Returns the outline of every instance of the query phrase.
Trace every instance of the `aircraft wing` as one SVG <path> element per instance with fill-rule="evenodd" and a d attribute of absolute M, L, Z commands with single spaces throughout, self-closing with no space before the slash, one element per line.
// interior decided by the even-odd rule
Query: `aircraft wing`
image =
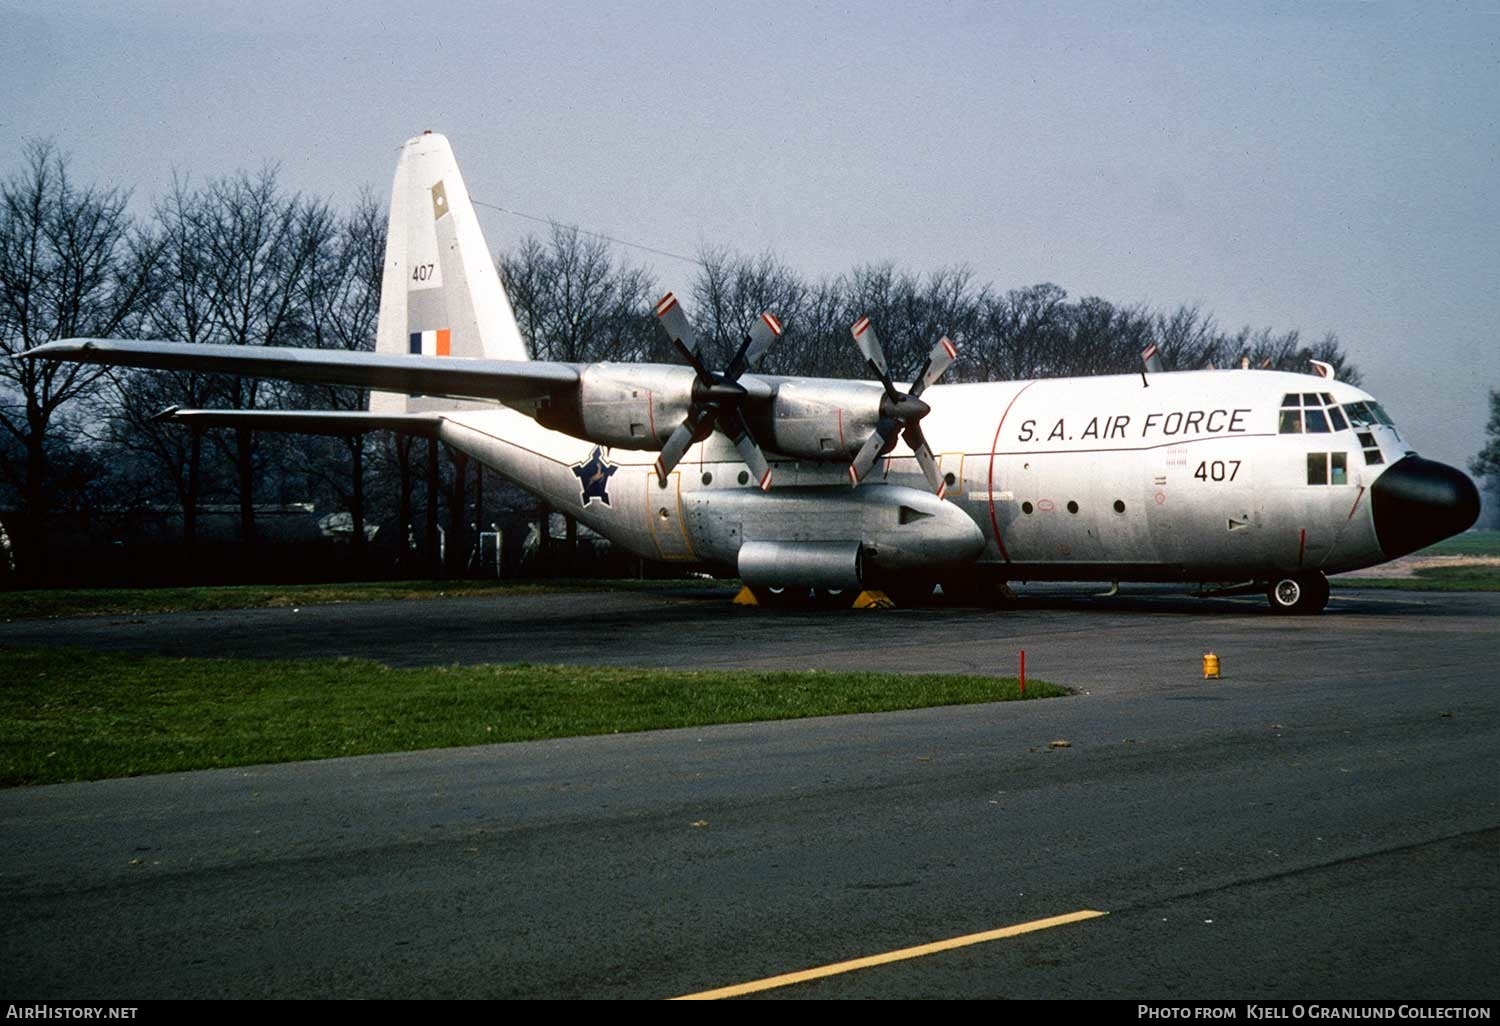
<path fill-rule="evenodd" d="M 164 410 L 154 418 L 159 421 L 168 421 L 196 428 L 224 427 L 249 429 L 259 431 L 282 431 L 307 434 L 352 435 L 378 430 L 388 430 L 403 434 L 435 437 L 442 418 L 438 413 L 380 414 L 361 411 L 243 410 L 183 409 L 174 406 Z"/>
<path fill-rule="evenodd" d="M 257 376 L 297 382 L 364 387 L 383 391 L 454 398 L 516 402 L 542 398 L 561 388 L 575 387 L 579 379 L 578 369 L 569 363 L 385 354 L 357 351 L 103 339 L 75 338 L 48 343 L 25 352 L 24 356 L 108 365 Z"/>

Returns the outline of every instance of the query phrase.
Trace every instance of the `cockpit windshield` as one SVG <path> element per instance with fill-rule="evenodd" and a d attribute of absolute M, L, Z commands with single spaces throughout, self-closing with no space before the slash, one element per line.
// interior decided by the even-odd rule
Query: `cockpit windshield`
<path fill-rule="evenodd" d="M 1345 404 L 1343 408 L 1350 422 L 1357 427 L 1363 427 L 1378 424 L 1390 427 L 1394 426 L 1390 418 L 1377 402 L 1357 402 Z"/>
<path fill-rule="evenodd" d="M 1309 393 L 1288 393 L 1284 395 L 1279 416 L 1279 433 L 1327 433 L 1344 430 L 1349 426 L 1338 406 L 1333 403 L 1331 396 L 1325 393 Z"/>
<path fill-rule="evenodd" d="M 1338 405 L 1328 393 L 1308 393 L 1285 393 L 1281 404 L 1278 429 L 1279 433 L 1326 433 L 1343 431 L 1351 427 L 1360 428 L 1375 425 L 1394 426 L 1383 408 L 1375 401 L 1359 401 Z"/>

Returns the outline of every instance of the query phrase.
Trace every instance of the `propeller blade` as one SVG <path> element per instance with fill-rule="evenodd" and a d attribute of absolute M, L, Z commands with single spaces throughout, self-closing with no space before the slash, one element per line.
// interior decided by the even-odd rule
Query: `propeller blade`
<path fill-rule="evenodd" d="M 912 396 L 918 396 L 938 380 L 957 357 L 957 346 L 945 336 L 933 347 L 926 365 L 912 391 Z"/>
<path fill-rule="evenodd" d="M 902 436 L 913 451 L 929 484 L 939 499 L 945 498 L 947 483 L 939 473 L 932 451 L 923 434 L 919 424 L 913 423 L 905 429 Z"/>
<path fill-rule="evenodd" d="M 857 487 L 868 473 L 881 454 L 889 449 L 900 422 L 892 419 L 882 418 L 879 422 L 875 431 L 855 456 L 849 467 L 849 474 L 852 485 Z"/>
<path fill-rule="evenodd" d="M 737 380 L 746 370 L 754 368 L 766 352 L 783 331 L 778 319 L 768 312 L 764 312 L 757 319 L 750 332 L 744 336 L 743 342 L 726 369 L 724 380 L 731 383 Z"/>
<path fill-rule="evenodd" d="M 1141 353 L 1141 357 L 1145 370 L 1154 373 L 1163 373 L 1163 365 L 1157 344 L 1151 343 Z"/>
<path fill-rule="evenodd" d="M 668 476 L 693 444 L 700 439 L 702 429 L 712 418 L 714 411 L 711 407 L 695 406 L 691 408 L 687 417 L 674 431 L 662 448 L 655 466 L 659 480 L 664 486 Z"/>
<path fill-rule="evenodd" d="M 749 431 L 748 427 L 738 407 L 729 407 L 722 410 L 719 415 L 719 426 L 733 442 L 741 458 L 746 464 L 752 476 L 757 482 L 762 491 L 769 491 L 771 484 L 772 472 L 762 451 Z"/>
<path fill-rule="evenodd" d="M 888 367 L 885 355 L 877 334 L 867 315 L 854 322 L 851 332 L 861 352 L 875 368 L 878 375 L 884 378 L 888 377 Z"/>
<path fill-rule="evenodd" d="M 673 293 L 669 292 L 656 304 L 655 313 L 659 322 L 671 342 L 677 344 L 689 354 L 696 354 L 698 348 L 697 341 L 690 324 L 679 302 Z"/>
<path fill-rule="evenodd" d="M 782 325 L 774 315 L 764 311 L 756 320 L 726 371 L 725 379 L 731 382 L 735 381 L 747 370 L 753 370 L 759 363 L 761 359 L 782 333 Z"/>

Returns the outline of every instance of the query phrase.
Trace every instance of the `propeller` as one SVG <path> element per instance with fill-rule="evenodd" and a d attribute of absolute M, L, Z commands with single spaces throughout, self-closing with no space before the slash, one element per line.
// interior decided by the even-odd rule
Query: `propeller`
<path fill-rule="evenodd" d="M 696 337 L 676 296 L 669 292 L 658 303 L 655 311 L 660 324 L 675 348 L 693 368 L 696 374 L 688 414 L 663 445 L 656 464 L 657 477 L 664 485 L 668 476 L 692 445 L 707 438 L 717 425 L 729 438 L 763 491 L 770 489 L 772 473 L 764 454 L 750 432 L 739 404 L 748 393 L 737 381 L 748 370 L 753 369 L 782 332 L 782 325 L 769 311 L 759 316 L 724 372 L 720 374 L 707 370 L 699 355 Z"/>
<path fill-rule="evenodd" d="M 876 429 L 851 462 L 849 472 L 852 485 L 858 486 L 879 457 L 893 449 L 898 432 L 911 448 L 929 484 L 940 499 L 945 496 L 947 485 L 939 473 L 931 450 L 921 430 L 920 421 L 931 409 L 920 397 L 926 389 L 938 380 L 957 356 L 956 346 L 945 335 L 933 348 L 908 393 L 898 391 L 891 380 L 883 348 L 868 317 L 862 317 L 851 327 L 851 332 L 870 369 L 879 376 L 885 392 L 880 401 L 879 418 Z"/>

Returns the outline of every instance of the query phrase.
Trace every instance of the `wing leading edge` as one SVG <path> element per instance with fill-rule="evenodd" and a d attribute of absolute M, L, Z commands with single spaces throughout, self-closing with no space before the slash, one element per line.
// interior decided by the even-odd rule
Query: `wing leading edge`
<path fill-rule="evenodd" d="M 385 354 L 353 351 L 105 339 L 72 338 L 44 344 L 22 354 L 28 358 L 59 359 L 105 365 L 257 376 L 296 382 L 343 385 L 448 398 L 522 402 L 545 398 L 558 389 L 577 386 L 579 369 L 567 363 Z"/>

